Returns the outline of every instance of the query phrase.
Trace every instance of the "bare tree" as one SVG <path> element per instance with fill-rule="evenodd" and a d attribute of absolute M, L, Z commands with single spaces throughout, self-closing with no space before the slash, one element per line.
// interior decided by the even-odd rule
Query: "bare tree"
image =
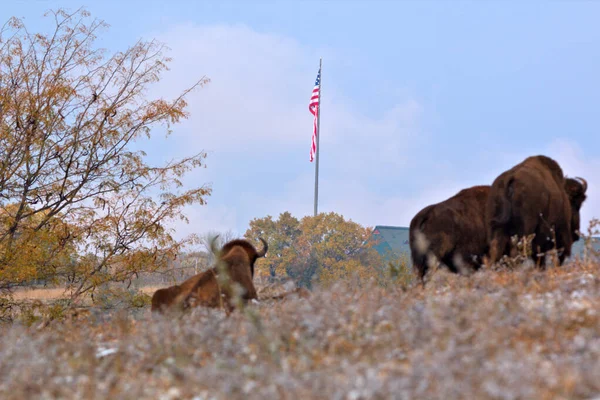
<path fill-rule="evenodd" d="M 185 205 L 203 204 L 212 189 L 207 186 L 184 188 L 180 179 L 189 171 L 203 165 L 204 152 L 160 165 L 148 165 L 143 151 L 132 151 L 132 142 L 150 138 L 152 128 L 164 126 L 170 135 L 172 125 L 188 117 L 185 95 L 207 83 L 209 79 L 201 78 L 173 100 L 146 99 L 145 93 L 151 84 L 158 82 L 170 59 L 164 55 L 165 46 L 155 41 L 139 41 L 124 51 L 111 54 L 94 46 L 97 34 L 107 26 L 104 22 L 94 19 L 84 10 L 68 13 L 62 10 L 46 13 L 54 19 L 54 29 L 49 35 L 29 32 L 20 19 L 12 18 L 0 29 L 0 217 L 0 288 L 8 288 L 35 276 L 41 265 L 45 271 L 69 275 L 71 295 L 74 299 L 108 281 L 124 281 L 143 271 L 153 271 L 174 257 L 183 246 L 197 239 L 193 236 L 177 241 L 166 225 L 174 219 L 185 219 L 182 210 Z M 39 234 L 47 230 L 56 238 L 43 244 L 49 247 L 42 258 L 29 257 L 34 246 L 39 245 Z M 67 248 L 70 261 L 67 269 L 63 259 Z"/>

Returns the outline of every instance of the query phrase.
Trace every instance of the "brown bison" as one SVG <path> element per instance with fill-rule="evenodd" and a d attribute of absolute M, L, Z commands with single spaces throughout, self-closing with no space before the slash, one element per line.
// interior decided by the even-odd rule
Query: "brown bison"
<path fill-rule="evenodd" d="M 413 266 L 422 283 L 430 267 L 434 267 L 441 263 L 454 273 L 477 270 L 481 267 L 482 257 L 487 253 L 487 246 L 485 222 L 485 207 L 490 189 L 490 185 L 480 185 L 464 189 L 446 200 L 426 207 L 416 214 L 410 222 L 409 233 L 409 242 Z"/>
<path fill-rule="evenodd" d="M 151 311 L 160 311 L 163 307 L 167 307 L 174 303 L 176 298 L 181 292 L 181 288 L 179 285 L 176 285 L 156 290 L 152 297 L 151 302 Z"/>
<path fill-rule="evenodd" d="M 234 308 L 233 300 L 235 283 L 240 286 L 242 291 L 240 296 L 243 302 L 258 298 L 253 282 L 254 270 L 254 264 L 257 258 L 265 256 L 268 249 L 268 244 L 264 239 L 258 238 L 264 245 L 260 252 L 246 240 L 238 239 L 226 243 L 219 252 L 216 262 L 222 266 L 226 276 L 219 276 L 220 270 L 218 265 L 208 270 L 193 276 L 182 283 L 168 288 L 156 290 L 152 299 L 152 311 L 160 311 L 165 308 L 177 307 L 184 309 L 196 306 L 215 307 L 225 306 L 229 312 Z"/>
<path fill-rule="evenodd" d="M 566 257 L 570 256 L 573 242 L 579 238 L 578 232 L 580 228 L 580 209 L 586 198 L 587 182 L 581 178 L 565 178 L 562 169 L 556 161 L 543 155 L 529 157 L 519 164 L 499 175 L 492 184 L 486 208 L 486 224 L 489 243 L 489 263 L 494 264 L 504 255 L 514 257 L 518 250 L 511 244 L 511 237 L 515 235 L 519 238 L 535 234 L 532 243 L 532 260 L 543 269 L 546 252 L 555 248 L 559 251 L 559 261 L 561 265 Z"/>

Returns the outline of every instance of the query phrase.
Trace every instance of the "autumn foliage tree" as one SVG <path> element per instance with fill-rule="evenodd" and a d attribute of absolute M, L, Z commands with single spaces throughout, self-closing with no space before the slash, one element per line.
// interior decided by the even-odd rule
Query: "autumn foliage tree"
<path fill-rule="evenodd" d="M 37 213 L 33 213 L 18 226 L 11 242 L 5 241 L 0 243 L 0 252 L 4 254 L 9 249 L 5 248 L 8 244 L 12 247 L 12 251 L 20 255 L 13 258 L 11 268 L 5 269 L 3 278 L 10 282 L 26 282 L 33 279 L 49 283 L 58 283 L 67 279 L 76 259 L 76 244 L 72 242 L 64 242 L 64 234 L 72 229 L 59 215 L 47 218 L 48 210 Z M 0 210 L 0 230 L 4 231 L 10 228 L 14 223 L 14 216 L 17 211 L 18 204 L 9 204 Z M 35 229 L 43 219 L 47 219 L 47 223 L 42 227 Z M 31 213 L 32 209 L 26 205 L 24 212 Z"/>
<path fill-rule="evenodd" d="M 286 211 L 275 221 L 271 216 L 252 220 L 244 237 L 251 239 L 262 236 L 269 241 L 269 250 L 268 257 L 257 261 L 257 274 L 264 274 L 267 270 L 269 276 L 285 275 L 293 278 L 301 285 L 311 287 L 314 279 L 322 285 L 328 285 L 338 280 L 357 276 L 362 282 L 372 278 L 379 280 L 385 275 L 382 258 L 373 247 L 374 243 L 371 237 L 371 229 L 352 221 L 345 220 L 343 216 L 335 213 L 322 213 L 315 216 L 307 216 L 299 220 Z"/>
<path fill-rule="evenodd" d="M 260 275 L 267 275 L 272 278 L 287 274 L 287 267 L 292 260 L 293 254 L 291 249 L 302 232 L 300 229 L 300 221 L 288 212 L 280 213 L 279 219 L 275 220 L 270 216 L 258 219 L 253 219 L 250 223 L 249 229 L 246 231 L 245 236 L 248 240 L 255 240 L 259 237 L 263 237 L 269 245 L 267 257 L 258 260 L 256 265 L 260 265 L 259 271 L 256 272 Z"/>
<path fill-rule="evenodd" d="M 38 274 L 51 275 L 69 263 L 70 291 L 73 299 L 95 290 L 101 284 L 113 281 L 126 281 L 139 272 L 150 271 L 164 265 L 195 237 L 174 240 L 167 223 L 175 219 L 185 219 L 181 208 L 191 204 L 203 204 L 211 187 L 183 187 L 181 180 L 187 172 L 202 165 L 206 154 L 202 152 L 160 165 L 149 165 L 142 151 L 135 151 L 132 144 L 150 138 L 153 129 L 162 127 L 169 134 L 173 125 L 188 117 L 185 98 L 190 91 L 208 82 L 202 77 L 173 100 L 149 99 L 145 95 L 151 85 L 159 81 L 170 60 L 165 54 L 165 47 L 155 41 L 140 41 L 125 50 L 111 54 L 95 46 L 96 37 L 107 25 L 82 10 L 71 13 L 60 10 L 48 13 L 55 25 L 49 34 L 30 32 L 19 18 L 11 18 L 0 31 L 0 289 L 6 289 L 35 278 Z"/>

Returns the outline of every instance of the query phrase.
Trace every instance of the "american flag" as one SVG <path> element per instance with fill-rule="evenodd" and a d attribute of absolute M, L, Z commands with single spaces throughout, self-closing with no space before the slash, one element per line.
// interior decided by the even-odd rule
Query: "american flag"
<path fill-rule="evenodd" d="M 314 116 L 313 125 L 312 142 L 310 152 L 310 162 L 312 162 L 316 153 L 317 147 L 317 134 L 319 100 L 320 94 L 320 76 L 321 70 L 319 69 L 309 104 L 309 110 Z"/>

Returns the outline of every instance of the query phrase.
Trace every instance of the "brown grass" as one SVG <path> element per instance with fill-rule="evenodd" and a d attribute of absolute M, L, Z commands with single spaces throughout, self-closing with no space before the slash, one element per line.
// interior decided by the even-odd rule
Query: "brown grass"
<path fill-rule="evenodd" d="M 13 299 L 17 301 L 26 300 L 36 300 L 47 301 L 68 298 L 68 293 L 65 293 L 64 288 L 38 288 L 34 289 L 19 289 L 13 292 Z M 146 286 L 139 289 L 141 292 L 147 294 L 151 296 L 157 289 L 161 288 L 161 286 Z"/>
<path fill-rule="evenodd" d="M 25 300 L 37 300 L 46 301 L 59 299 L 68 297 L 68 293 L 65 294 L 65 288 L 45 288 L 41 289 L 19 289 L 13 292 L 13 298 L 18 301 Z"/>
<path fill-rule="evenodd" d="M 600 264 L 572 264 L 542 272 L 526 268 L 509 271 L 483 271 L 467 278 L 438 270 L 426 288 L 394 286 L 384 288 L 344 281 L 327 290 L 314 290 L 312 298 L 262 302 L 226 317 L 223 311 L 198 309 L 182 317 L 153 315 L 146 309 L 140 315 L 92 310 L 88 316 L 28 328 L 17 324 L 1 328 L 0 355 L 0 399 L 40 398 L 257 399 L 382 399 L 386 398 L 469 399 L 589 399 L 600 394 L 600 382 L 597 377 L 600 365 Z"/>

